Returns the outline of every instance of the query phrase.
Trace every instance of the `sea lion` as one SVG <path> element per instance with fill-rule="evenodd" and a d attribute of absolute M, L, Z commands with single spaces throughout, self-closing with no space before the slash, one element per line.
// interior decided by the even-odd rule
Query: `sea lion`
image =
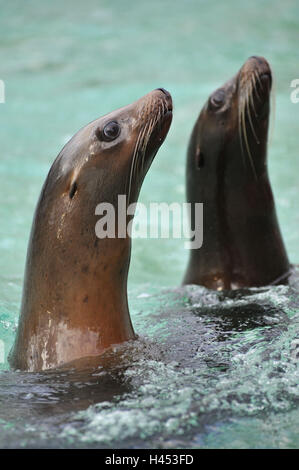
<path fill-rule="evenodd" d="M 186 180 L 188 203 L 203 202 L 203 246 L 199 249 L 190 250 L 189 263 L 182 284 L 199 284 L 212 289 L 234 289 L 243 287 L 262 286 L 285 281 L 290 272 L 290 265 L 280 231 L 267 169 L 267 144 L 272 78 L 270 66 L 264 58 L 253 56 L 248 59 L 236 75 L 213 93 L 204 106 L 194 127 L 188 146 Z M 191 216 L 192 231 L 194 227 L 194 216 Z"/>
<path fill-rule="evenodd" d="M 42 189 L 33 222 L 28 250 L 20 318 L 15 343 L 9 358 L 12 367 L 23 370 L 36 371 L 54 368 L 90 356 L 99 356 L 112 345 L 122 343 L 135 337 L 128 309 L 127 290 L 127 280 L 130 258 L 131 240 L 126 232 L 124 238 L 97 238 L 94 226 L 99 218 L 95 213 L 95 207 L 102 202 L 117 205 L 118 195 L 127 195 L 130 203 L 136 202 L 144 178 L 157 151 L 167 135 L 172 119 L 172 98 L 165 89 L 156 89 L 132 104 L 110 113 L 92 122 L 77 132 L 61 151 L 52 166 Z M 127 222 L 133 217 L 127 216 Z"/>

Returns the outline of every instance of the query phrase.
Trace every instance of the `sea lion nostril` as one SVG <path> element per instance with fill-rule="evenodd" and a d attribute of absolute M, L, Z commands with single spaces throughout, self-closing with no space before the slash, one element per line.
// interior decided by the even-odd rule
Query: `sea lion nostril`
<path fill-rule="evenodd" d="M 262 81 L 269 81 L 271 78 L 269 73 L 265 73 L 261 75 L 260 78 Z"/>
<path fill-rule="evenodd" d="M 170 94 L 166 89 L 162 88 L 158 88 L 156 89 L 161 91 L 169 98 L 172 96 Z"/>
<path fill-rule="evenodd" d="M 249 60 L 253 60 L 252 59 L 256 61 L 257 63 L 261 65 L 262 64 L 266 62 L 266 60 L 261 56 L 256 56 L 254 55 L 250 57 Z"/>
<path fill-rule="evenodd" d="M 164 111 L 165 115 L 168 112 L 172 112 L 173 110 L 173 106 L 171 94 L 164 88 L 157 88 L 156 91 L 160 91 L 164 94 L 166 98 L 166 103 L 165 101 L 166 107 L 166 109 Z"/>
<path fill-rule="evenodd" d="M 260 78 L 260 83 L 262 87 L 263 88 L 269 90 L 272 84 L 272 79 L 271 74 L 266 72 L 266 73 L 261 74 L 259 78 Z"/>
<path fill-rule="evenodd" d="M 260 70 L 261 71 L 263 69 L 268 71 L 269 65 L 266 59 L 262 56 L 250 56 L 247 62 L 251 63 L 252 64 L 254 63 Z"/>

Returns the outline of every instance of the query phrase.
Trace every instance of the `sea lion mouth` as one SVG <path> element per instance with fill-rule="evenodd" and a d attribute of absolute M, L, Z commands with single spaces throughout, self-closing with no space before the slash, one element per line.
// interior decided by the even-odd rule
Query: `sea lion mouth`
<path fill-rule="evenodd" d="M 147 145 L 145 149 L 145 159 L 150 158 L 150 163 L 151 163 L 157 152 L 159 148 L 162 144 L 165 139 L 169 129 L 172 119 L 173 105 L 171 96 L 165 89 L 161 88 L 157 90 L 161 90 L 165 97 L 162 96 L 162 100 L 158 105 L 156 121 L 153 126 L 149 130 L 148 137 L 148 141 Z"/>
<path fill-rule="evenodd" d="M 259 127 L 259 120 L 269 117 L 269 109 L 268 105 L 272 84 L 272 75 L 270 66 L 264 57 L 251 56 L 245 63 L 241 69 L 238 76 L 238 117 L 239 137 L 242 153 L 244 157 L 248 156 L 255 178 L 257 178 L 254 162 L 250 147 L 251 136 L 258 146 L 260 144 Z"/>
<path fill-rule="evenodd" d="M 130 168 L 128 190 L 128 203 L 131 203 L 132 186 L 136 183 L 140 186 L 159 148 L 165 139 L 170 127 L 172 119 L 172 113 L 173 109 L 172 98 L 169 92 L 163 88 L 158 88 L 149 94 L 149 103 L 147 103 L 148 109 L 147 115 L 137 137 Z"/>
<path fill-rule="evenodd" d="M 256 105 L 258 105 L 258 101 L 261 101 L 261 94 L 269 94 L 271 90 L 272 84 L 272 72 L 270 66 L 266 60 L 262 57 L 251 56 L 245 63 L 241 69 L 239 73 L 239 97 L 243 95 L 245 99 L 250 100 L 250 105 L 255 112 L 257 110 L 253 108 L 253 99 Z M 268 98 L 265 95 L 264 99 Z"/>
<path fill-rule="evenodd" d="M 164 96 L 162 96 L 162 104 L 161 102 L 162 107 L 161 114 L 158 112 L 157 122 L 150 136 L 149 143 L 150 144 L 152 139 L 157 138 L 161 145 L 165 138 L 169 129 L 171 122 L 172 118 L 173 106 L 172 98 L 169 92 L 163 88 L 159 88 L 158 90 L 162 92 Z M 158 134 L 156 137 L 156 133 Z"/>
<path fill-rule="evenodd" d="M 173 107 L 172 98 L 170 94 L 166 89 L 162 88 L 158 88 L 157 90 L 162 92 L 165 95 L 166 103 L 168 111 L 172 111 L 173 109 Z"/>

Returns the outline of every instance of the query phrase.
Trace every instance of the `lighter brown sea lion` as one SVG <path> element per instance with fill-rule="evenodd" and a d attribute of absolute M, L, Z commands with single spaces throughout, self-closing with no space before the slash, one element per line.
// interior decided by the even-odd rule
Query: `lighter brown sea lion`
<path fill-rule="evenodd" d="M 190 250 L 189 262 L 183 284 L 200 284 L 212 289 L 232 289 L 244 287 L 262 286 L 286 281 L 290 272 L 290 265 L 279 227 L 267 167 L 267 144 L 272 78 L 270 66 L 264 58 L 254 56 L 248 59 L 236 75 L 211 95 L 202 110 L 193 130 L 188 147 L 186 182 L 188 202 L 193 203 L 199 202 L 203 203 L 203 244 L 201 248 Z M 194 216 L 191 221 L 194 227 Z"/>
<path fill-rule="evenodd" d="M 131 104 L 93 121 L 79 131 L 64 147 L 53 164 L 43 187 L 34 217 L 28 250 L 21 311 L 15 343 L 9 358 L 12 367 L 23 370 L 36 371 L 54 368 L 90 356 L 99 356 L 112 345 L 122 343 L 135 337 L 128 309 L 127 292 L 127 279 L 130 259 L 131 239 L 127 234 L 124 238 L 96 238 L 95 227 L 98 218 L 95 214 L 95 207 L 102 202 L 117 205 L 118 195 L 128 195 L 130 203 L 137 201 L 141 185 L 155 155 L 166 136 L 172 120 L 172 102 L 170 94 L 165 89 L 157 89 Z"/>

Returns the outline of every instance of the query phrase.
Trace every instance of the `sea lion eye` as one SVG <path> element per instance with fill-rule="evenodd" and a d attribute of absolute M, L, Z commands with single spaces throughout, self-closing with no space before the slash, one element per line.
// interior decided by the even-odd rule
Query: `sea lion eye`
<path fill-rule="evenodd" d="M 114 140 L 119 136 L 121 129 L 120 130 L 120 126 L 116 121 L 112 121 L 108 123 L 107 123 L 103 129 L 101 135 L 102 139 L 109 142 Z"/>
<path fill-rule="evenodd" d="M 215 107 L 220 107 L 223 103 L 225 99 L 225 94 L 223 90 L 219 90 L 215 93 L 214 93 L 210 100 L 212 105 Z"/>

